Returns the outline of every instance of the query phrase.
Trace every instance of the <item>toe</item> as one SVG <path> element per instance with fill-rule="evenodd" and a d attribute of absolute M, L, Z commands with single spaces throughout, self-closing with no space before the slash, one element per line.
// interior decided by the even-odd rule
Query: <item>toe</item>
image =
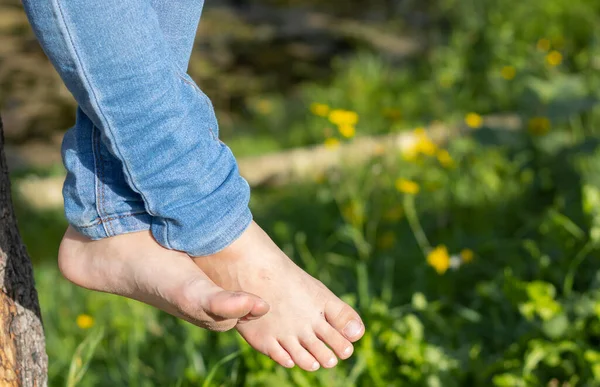
<path fill-rule="evenodd" d="M 334 302 L 329 302 L 325 308 L 325 316 L 327 321 L 339 332 L 345 337 L 352 342 L 359 340 L 363 335 L 365 330 L 364 325 L 358 314 L 349 306 L 340 300 L 338 299 Z"/>
<path fill-rule="evenodd" d="M 268 344 L 265 353 L 268 356 L 273 360 L 279 364 L 287 368 L 293 368 L 295 364 L 291 357 L 286 350 L 284 350 L 282 346 L 274 339 L 273 342 Z"/>
<path fill-rule="evenodd" d="M 311 353 L 324 368 L 331 368 L 337 365 L 338 361 L 335 355 L 318 337 L 313 334 L 311 334 L 304 337 L 301 337 L 300 340 L 301 345 Z"/>
<path fill-rule="evenodd" d="M 326 321 L 321 321 L 315 325 L 315 332 L 317 336 L 325 343 L 332 348 L 336 355 L 341 359 L 348 359 L 353 352 L 353 345 Z"/>
<path fill-rule="evenodd" d="M 301 368 L 307 371 L 315 371 L 320 368 L 319 363 L 300 343 L 296 337 L 290 337 L 279 340 L 279 342 L 284 349 L 291 355 L 293 361 Z"/>
<path fill-rule="evenodd" d="M 225 291 L 219 288 L 216 292 L 210 295 L 207 299 L 207 311 L 216 316 L 229 319 L 239 319 L 247 316 L 255 318 L 262 316 L 269 310 L 269 305 L 257 296 L 243 292 L 235 292 Z"/>

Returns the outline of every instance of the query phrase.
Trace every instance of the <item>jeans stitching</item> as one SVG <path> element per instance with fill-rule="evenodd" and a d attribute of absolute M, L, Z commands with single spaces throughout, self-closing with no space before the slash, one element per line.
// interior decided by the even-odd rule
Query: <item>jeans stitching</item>
<path fill-rule="evenodd" d="M 102 155 L 102 141 L 100 132 L 97 129 L 97 137 L 96 144 L 98 152 L 98 157 L 100 166 L 99 168 L 100 182 L 101 192 L 102 214 L 99 214 L 102 220 L 107 214 L 106 207 L 107 209 L 106 189 L 106 185 L 105 181 L 106 177 L 106 167 L 105 160 Z M 108 236 L 112 236 L 115 235 L 115 231 L 111 224 L 107 222 L 107 226 L 110 230 Z"/>
<path fill-rule="evenodd" d="M 102 182 L 102 175 L 101 166 L 99 166 L 97 154 L 99 151 L 97 145 L 96 135 L 97 129 L 94 124 L 92 126 L 91 137 L 92 147 L 92 151 L 94 162 L 94 171 L 95 169 L 94 177 L 96 198 L 96 209 L 99 216 L 101 220 L 104 214 L 102 197 L 103 193 L 100 187 L 103 183 Z M 103 228 L 108 237 L 110 235 L 107 226 L 103 224 Z"/>
<path fill-rule="evenodd" d="M 134 213 L 115 216 L 113 216 L 106 218 L 100 218 L 93 223 L 93 224 L 85 226 L 80 226 L 77 228 L 84 229 L 85 229 L 97 226 L 101 224 L 109 223 L 115 220 L 123 219 L 124 218 L 131 217 L 139 215 L 146 215 L 150 216 L 144 211 L 140 211 L 142 212 L 136 212 Z"/>

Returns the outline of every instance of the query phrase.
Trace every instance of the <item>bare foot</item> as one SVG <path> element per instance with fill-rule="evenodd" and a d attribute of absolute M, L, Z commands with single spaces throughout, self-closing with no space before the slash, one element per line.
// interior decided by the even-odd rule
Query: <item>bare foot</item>
<path fill-rule="evenodd" d="M 120 235 L 96 241 L 88 239 L 69 227 L 60 245 L 58 261 L 61 272 L 69 280 L 77 285 L 90 289 L 125 296 L 151 305 L 203 328 L 218 331 L 223 331 L 233 328 L 240 320 L 247 321 L 258 318 L 269 311 L 269 305 L 257 296 L 243 292 L 226 291 L 214 284 L 194 263 L 187 254 L 166 249 L 156 242 L 148 231 Z"/>
<path fill-rule="evenodd" d="M 198 266 L 217 284 L 228 290 L 235 291 L 244 290 L 262 297 L 271 307 L 269 313 L 257 320 L 241 322 L 236 328 L 247 342 L 253 347 L 285 367 L 292 367 L 296 364 L 303 369 L 313 371 L 321 366 L 331 368 L 337 364 L 336 355 L 344 360 L 353 353 L 353 342 L 361 338 L 364 333 L 364 326 L 358 314 L 349 306 L 343 302 L 321 283 L 296 266 L 274 243 L 254 221 L 246 232 L 230 246 L 215 255 L 194 258 Z"/>

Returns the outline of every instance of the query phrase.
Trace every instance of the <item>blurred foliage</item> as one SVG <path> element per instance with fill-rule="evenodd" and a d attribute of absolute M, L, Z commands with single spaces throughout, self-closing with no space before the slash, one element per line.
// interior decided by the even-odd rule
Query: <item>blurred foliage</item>
<path fill-rule="evenodd" d="M 358 309 L 367 325 L 367 335 L 357 344 L 354 356 L 331 370 L 321 370 L 313 374 L 298 370 L 285 370 L 251 349 L 234 333 L 214 334 L 194 327 L 137 302 L 76 288 L 59 276 L 54 259 L 60 235 L 49 231 L 65 229 L 62 214 L 27 213 L 19 206 L 20 227 L 34 259 L 50 355 L 52 385 L 64 385 L 70 367 L 90 365 L 79 385 L 189 386 L 205 382 L 212 371 L 210 385 L 339 386 L 413 385 L 418 386 L 539 386 L 559 382 L 571 386 L 595 386 L 600 382 L 598 345 L 600 326 L 599 226 L 600 222 L 600 147 L 596 138 L 565 136 L 567 127 L 559 127 L 542 137 L 519 131 L 493 143 L 484 139 L 493 134 L 484 128 L 451 141 L 446 148 L 406 161 L 402 155 L 381 155 L 360 169 L 338 169 L 317 177 L 314 183 L 256 190 L 251 204 L 256 217 L 283 250 L 301 266 Z M 447 153 L 454 163 L 444 165 L 436 155 Z M 82 346 L 95 344 L 93 356 Z"/>
<path fill-rule="evenodd" d="M 255 190 L 251 205 L 257 219 L 290 257 L 360 311 L 368 328 L 353 357 L 334 368 L 313 373 L 284 369 L 249 348 L 235 333 L 211 334 L 134 301 L 79 289 L 59 277 L 54 257 L 65 222 L 61 213 L 33 211 L 23 204 L 17 206 L 22 234 L 34 260 L 48 343 L 52 386 L 80 379 L 79 385 L 178 386 L 206 385 L 295 386 L 600 386 L 600 147 L 598 96 L 600 88 L 600 3 L 590 0 L 500 1 L 433 0 L 372 3 L 364 13 L 365 3 L 354 1 L 348 8 L 313 1 L 310 6 L 340 20 L 361 13 L 360 23 L 377 28 L 363 34 L 381 42 L 398 32 L 419 38 L 421 49 L 399 57 L 390 46 L 374 45 L 371 38 L 358 39 L 345 28 L 336 29 L 336 48 L 321 58 L 333 58 L 331 69 L 318 60 L 307 67 L 298 59 L 267 59 L 274 53 L 286 54 L 285 43 L 260 59 L 260 35 L 269 43 L 285 41 L 281 27 L 290 16 L 276 18 L 275 27 L 233 31 L 239 20 L 255 21 L 258 7 L 239 0 L 237 13 L 221 8 L 207 9 L 198 45 L 190 72 L 224 110 L 239 108 L 239 114 L 223 119 L 223 133 L 236 153 L 257 154 L 276 149 L 324 142 L 330 150 L 358 136 L 415 128 L 435 121 L 462 122 L 470 131 L 439 148 L 421 128 L 415 131 L 418 142 L 400 154 L 381 154 L 361 168 L 331 170 L 307 183 Z M 486 127 L 482 117 L 490 113 L 515 114 L 523 120 L 522 130 L 512 131 Z M 299 2 L 262 2 L 289 15 L 304 15 Z M 211 24 L 211 15 L 228 23 Z M 202 40 L 210 32 L 222 38 Z M 324 35 L 317 34 L 308 40 L 319 42 Z"/>

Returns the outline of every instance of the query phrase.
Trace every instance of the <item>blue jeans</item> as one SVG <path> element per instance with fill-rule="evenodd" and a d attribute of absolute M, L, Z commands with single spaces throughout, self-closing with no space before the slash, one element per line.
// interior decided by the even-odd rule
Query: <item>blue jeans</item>
<path fill-rule="evenodd" d="M 197 26 L 203 6 L 203 0 L 23 0 L 24 7 L 38 40 L 78 104 L 76 124 L 65 135 L 62 150 L 67 176 L 63 190 L 66 216 L 75 229 L 94 240 L 125 233 L 150 229 L 156 240 L 166 248 L 184 251 L 193 256 L 213 254 L 229 245 L 244 232 L 253 218 L 248 207 L 250 191 L 247 182 L 240 176 L 233 153 L 218 137 L 218 124 L 211 101 L 186 73 Z"/>

